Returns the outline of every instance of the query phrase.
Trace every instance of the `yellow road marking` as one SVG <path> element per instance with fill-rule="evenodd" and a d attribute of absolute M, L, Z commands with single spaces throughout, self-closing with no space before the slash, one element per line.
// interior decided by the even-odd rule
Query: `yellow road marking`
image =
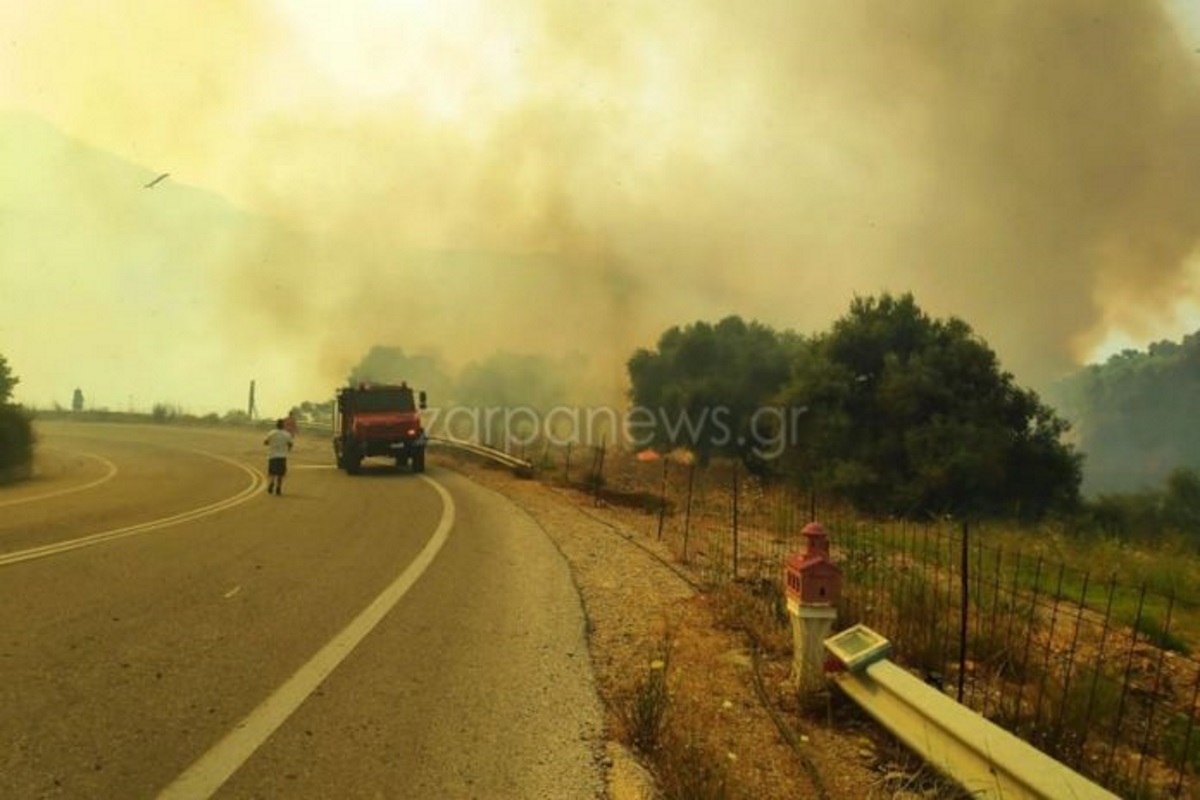
<path fill-rule="evenodd" d="M 105 483 L 117 474 L 118 468 L 113 462 L 101 456 L 80 451 L 65 450 L 68 452 L 96 460 L 102 463 L 106 469 L 106 473 L 99 478 L 81 485 L 29 496 L 0 501 L 0 507 L 12 506 L 22 503 L 44 500 L 90 489 Z M 47 448 L 62 450 L 64 448 Z"/>
<path fill-rule="evenodd" d="M 265 482 L 261 473 L 235 460 L 205 451 L 191 451 L 235 466 L 250 476 L 250 483 L 238 493 L 217 502 L 158 519 L 97 533 L 74 539 L 8 553 L 0 554 L 0 567 L 67 552 L 195 520 L 230 509 L 253 498 Z"/>

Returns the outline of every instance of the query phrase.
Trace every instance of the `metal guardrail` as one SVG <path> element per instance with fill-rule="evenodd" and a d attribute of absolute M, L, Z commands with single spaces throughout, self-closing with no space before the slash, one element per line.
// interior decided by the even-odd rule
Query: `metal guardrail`
<path fill-rule="evenodd" d="M 836 675 L 835 681 L 848 696 L 930 764 L 965 788 L 972 796 L 1008 800 L 1013 797 L 1031 800 L 1120 800 L 1115 795 L 964 706 L 885 658 Z"/>
<path fill-rule="evenodd" d="M 429 436 L 428 440 L 430 444 L 452 448 L 479 456 L 512 468 L 520 474 L 532 474 L 533 468 L 532 462 L 512 455 L 498 449 L 475 443 L 437 436 Z"/>
<path fill-rule="evenodd" d="M 533 463 L 527 460 L 517 457 L 495 448 L 463 440 L 431 435 L 427 437 L 430 444 L 455 449 L 485 458 L 513 469 L 522 475 L 533 474 Z M 314 431 L 326 435 L 332 432 L 333 428 L 331 424 L 310 421 L 301 424 L 304 429 Z"/>

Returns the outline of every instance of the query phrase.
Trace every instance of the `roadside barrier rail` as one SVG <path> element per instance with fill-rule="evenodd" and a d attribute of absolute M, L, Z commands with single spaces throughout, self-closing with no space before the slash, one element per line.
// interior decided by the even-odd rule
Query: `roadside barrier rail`
<path fill-rule="evenodd" d="M 973 797 L 1032 800 L 1120 800 L 1117 796 L 951 698 L 884 657 L 855 664 L 837 649 L 838 635 L 825 640 L 826 649 L 847 667 L 833 678 L 851 699 L 935 768 L 961 785 Z M 868 629 L 866 633 L 881 641 L 887 641 Z"/>
<path fill-rule="evenodd" d="M 485 458 L 513 469 L 520 475 L 532 475 L 533 469 L 532 462 L 512 455 L 498 449 L 467 441 L 437 436 L 429 436 L 429 443 L 440 446 L 455 449 Z"/>

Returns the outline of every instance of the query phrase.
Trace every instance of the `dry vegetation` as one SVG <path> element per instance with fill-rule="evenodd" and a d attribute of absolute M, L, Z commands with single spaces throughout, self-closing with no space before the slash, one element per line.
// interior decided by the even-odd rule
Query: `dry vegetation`
<path fill-rule="evenodd" d="M 801 705 L 790 682 L 790 631 L 772 589 L 761 584 L 735 584 L 704 591 L 674 563 L 668 550 L 621 521 L 621 515 L 635 512 L 597 505 L 587 493 L 538 481 L 520 480 L 505 471 L 443 454 L 439 459 L 509 497 L 539 522 L 570 564 L 588 615 L 592 654 L 599 690 L 608 710 L 610 797 L 616 800 L 647 798 L 807 798 L 842 799 L 952 796 L 953 790 L 834 692 Z"/>

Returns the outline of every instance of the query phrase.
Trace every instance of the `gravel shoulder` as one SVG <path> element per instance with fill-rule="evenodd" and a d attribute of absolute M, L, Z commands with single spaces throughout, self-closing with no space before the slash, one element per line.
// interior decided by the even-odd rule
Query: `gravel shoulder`
<path fill-rule="evenodd" d="M 673 563 L 671 555 L 654 540 L 624 525 L 615 510 L 596 506 L 591 497 L 570 488 L 514 477 L 510 472 L 447 454 L 439 454 L 437 461 L 505 495 L 535 519 L 569 563 L 588 618 L 590 650 L 598 687 L 607 711 L 607 763 L 609 800 L 646 800 L 660 796 L 652 773 L 621 740 L 621 708 L 627 706 L 631 690 L 669 642 L 670 724 L 687 724 L 686 735 L 702 744 L 708 761 L 718 760 L 727 777 L 730 797 L 779 798 L 811 797 L 834 800 L 907 796 L 900 784 L 912 774 L 889 760 L 888 745 L 877 729 L 858 715 L 830 707 L 826 721 L 813 721 L 822 714 L 800 714 L 789 679 L 790 658 L 755 656 L 745 635 L 721 624 L 721 610 L 712 594 L 700 590 Z"/>

